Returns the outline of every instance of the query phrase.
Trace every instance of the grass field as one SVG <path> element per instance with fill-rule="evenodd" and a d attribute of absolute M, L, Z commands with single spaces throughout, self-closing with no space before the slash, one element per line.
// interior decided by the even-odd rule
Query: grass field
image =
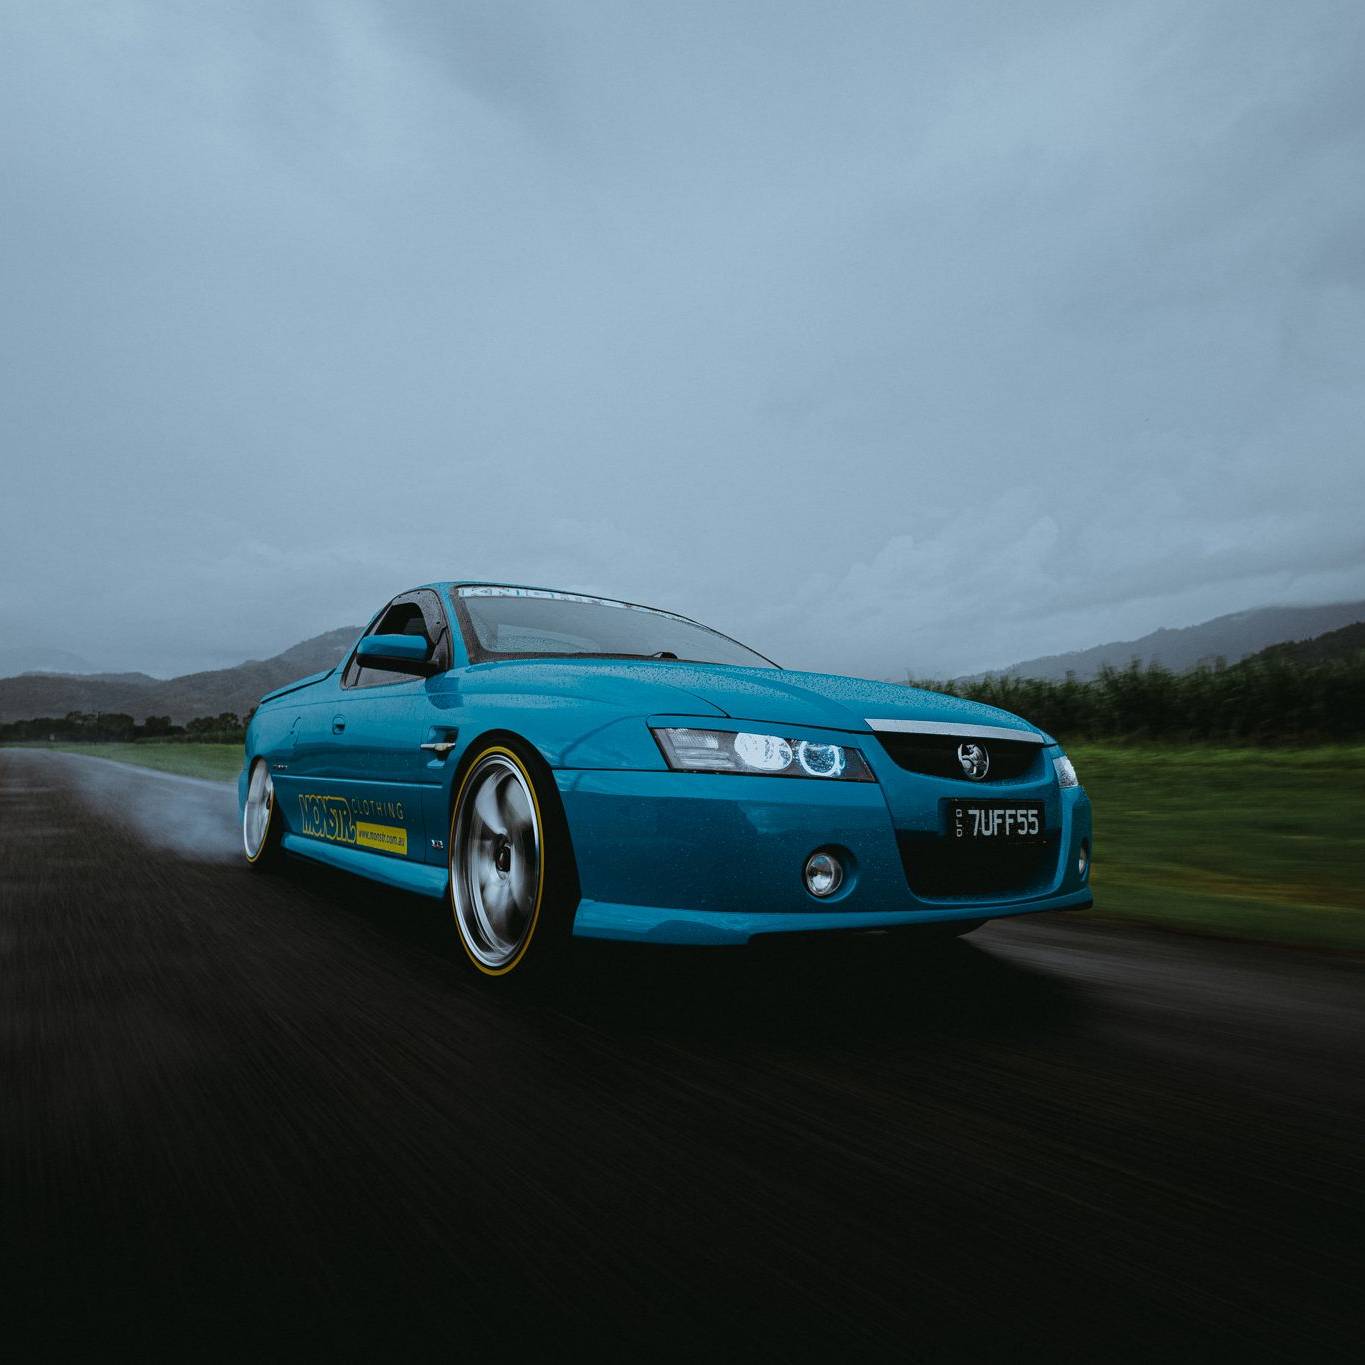
<path fill-rule="evenodd" d="M 1194 932 L 1323 947 L 1365 950 L 1365 746 L 1329 746 L 1295 749 L 1075 745 L 1069 750 L 1095 806 L 1095 893 L 1097 914 Z"/>
<path fill-rule="evenodd" d="M 213 780 L 235 781 L 243 762 L 243 750 L 241 744 L 142 741 L 138 742 L 111 742 L 83 744 L 62 742 L 24 747 L 52 748 L 59 751 L 92 755 L 164 771 Z"/>
<path fill-rule="evenodd" d="M 1095 914 L 1195 933 L 1340 949 L 1365 950 L 1365 746 L 1265 749 L 1206 746 L 1170 747 L 1151 745 L 1076 745 L 1070 751 L 1096 809 Z M 241 748 L 235 744 L 143 743 L 52 746 L 200 777 L 233 780 L 241 767 Z"/>

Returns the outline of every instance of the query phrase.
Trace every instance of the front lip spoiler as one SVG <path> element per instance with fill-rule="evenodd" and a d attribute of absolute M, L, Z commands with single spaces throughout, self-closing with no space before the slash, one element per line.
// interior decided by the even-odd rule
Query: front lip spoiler
<path fill-rule="evenodd" d="M 788 933 L 813 934 L 909 929 L 918 925 L 969 920 L 996 920 L 1040 912 L 1089 909 L 1094 900 L 1088 888 L 1012 903 L 942 905 L 863 911 L 830 908 L 795 911 L 732 912 L 610 903 L 583 898 L 576 910 L 572 933 L 575 938 L 678 945 L 742 945 L 757 937 L 779 937 Z"/>
<path fill-rule="evenodd" d="M 1036 732 L 1001 726 L 910 720 L 866 718 L 865 723 L 872 731 L 1004 740 L 1045 745 L 1049 742 Z"/>
<path fill-rule="evenodd" d="M 1083 903 L 1059 907 L 1059 910 L 1063 912 L 1087 910 L 1093 908 L 1094 904 L 1093 894 L 1092 897 Z"/>

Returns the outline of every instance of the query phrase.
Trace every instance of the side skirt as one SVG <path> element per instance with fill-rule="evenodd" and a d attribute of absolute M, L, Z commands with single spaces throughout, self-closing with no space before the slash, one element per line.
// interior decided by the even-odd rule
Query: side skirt
<path fill-rule="evenodd" d="M 293 833 L 286 833 L 281 840 L 282 847 L 290 853 L 368 878 L 389 886 L 443 900 L 447 894 L 449 875 L 447 867 L 410 862 L 386 855 L 317 840 Z"/>

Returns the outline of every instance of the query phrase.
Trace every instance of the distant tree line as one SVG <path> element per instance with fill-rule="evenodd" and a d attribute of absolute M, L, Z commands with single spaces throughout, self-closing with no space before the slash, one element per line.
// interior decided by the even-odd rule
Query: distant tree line
<path fill-rule="evenodd" d="M 1347 658 L 1304 663 L 1269 652 L 1229 667 L 1221 663 L 1176 673 L 1154 663 L 1145 667 L 1135 661 L 1125 669 L 1104 668 L 1095 679 L 1082 682 L 1069 675 L 1065 681 L 995 676 L 972 682 L 922 682 L 913 684 L 994 705 L 1018 714 L 1063 741 L 1089 739 L 1258 742 L 1277 743 L 1365 739 L 1365 652 Z"/>
<path fill-rule="evenodd" d="M 994 676 L 971 682 L 912 681 L 912 685 L 980 701 L 1020 715 L 1061 740 L 1108 739 L 1284 743 L 1365 740 L 1365 650 L 1344 658 L 1304 662 L 1273 650 L 1228 667 L 1220 663 L 1177 673 L 1156 664 L 1103 669 L 1093 681 L 1055 680 Z M 234 742 L 242 740 L 246 721 L 233 712 L 194 718 L 181 727 L 165 716 L 147 716 L 140 725 L 127 714 L 71 712 L 60 718 L 44 717 L 0 724 L 0 742 L 175 740 Z"/>
<path fill-rule="evenodd" d="M 182 726 L 172 724 L 170 716 L 148 716 L 139 725 L 131 715 L 116 713 L 72 712 L 60 717 L 43 717 L 0 724 L 0 742 L 33 741 L 108 741 L 123 742 L 148 739 L 175 739 L 203 741 L 240 741 L 244 735 L 245 723 L 236 713 L 225 712 L 215 716 L 196 717 Z"/>

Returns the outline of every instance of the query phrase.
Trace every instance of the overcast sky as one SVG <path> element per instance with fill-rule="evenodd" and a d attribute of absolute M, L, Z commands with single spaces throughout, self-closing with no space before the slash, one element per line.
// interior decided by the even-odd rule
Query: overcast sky
<path fill-rule="evenodd" d="M 695 614 L 790 665 L 889 676 L 959 673 L 1268 603 L 1365 598 L 1365 11 L 1358 1 L 867 3 L 787 0 L 348 3 L 0 2 L 0 422 L 3 645 L 33 654 L 65 648 L 96 666 L 171 673 L 259 656 L 368 615 L 397 590 L 435 578 L 488 577 L 619 595 Z"/>

